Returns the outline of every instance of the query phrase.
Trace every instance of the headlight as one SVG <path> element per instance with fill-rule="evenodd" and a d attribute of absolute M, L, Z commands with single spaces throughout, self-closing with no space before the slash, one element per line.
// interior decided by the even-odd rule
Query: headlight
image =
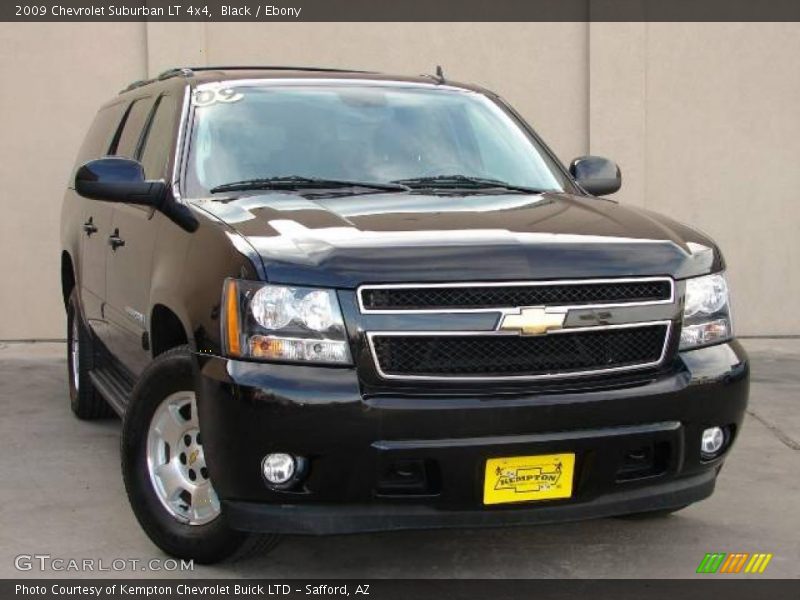
<path fill-rule="evenodd" d="M 728 287 L 724 274 L 719 273 L 686 280 L 683 326 L 681 332 L 680 349 L 684 350 L 727 340 L 733 336 L 730 311 Z"/>
<path fill-rule="evenodd" d="M 241 280 L 227 279 L 224 286 L 222 308 L 222 336 L 225 353 L 229 356 L 265 360 L 338 364 L 351 364 L 351 357 L 341 312 L 335 291 L 331 290 L 276 285 Z"/>

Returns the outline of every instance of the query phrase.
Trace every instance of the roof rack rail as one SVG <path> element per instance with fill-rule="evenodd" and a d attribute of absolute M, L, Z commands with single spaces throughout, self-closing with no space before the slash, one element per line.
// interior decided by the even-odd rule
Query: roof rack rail
<path fill-rule="evenodd" d="M 149 84 L 152 80 L 136 80 L 128 85 L 126 88 L 122 89 L 119 93 L 121 94 L 143 86 Z"/>
<path fill-rule="evenodd" d="M 176 67 L 165 70 L 153 78 L 139 80 L 135 81 L 119 92 L 121 94 L 157 81 L 161 81 L 175 77 L 181 76 L 186 77 L 191 77 L 197 72 L 220 71 L 272 70 L 277 71 L 300 71 L 319 72 L 342 73 L 359 73 L 366 74 L 375 73 L 374 71 L 370 71 L 324 67 L 305 66 L 253 65 L 238 65 L 236 66 L 213 66 L 191 67 Z"/>
<path fill-rule="evenodd" d="M 162 72 L 155 77 L 148 79 L 136 80 L 118 93 L 122 94 L 135 89 L 148 85 L 157 81 L 161 81 L 178 76 L 190 77 L 194 74 L 191 69 L 183 67 L 179 67 L 166 70 Z"/>
<path fill-rule="evenodd" d="M 156 78 L 158 80 L 165 80 L 174 77 L 178 76 L 191 77 L 193 74 L 193 69 L 186 67 L 174 67 L 176 68 L 171 68 L 160 73 Z"/>
<path fill-rule="evenodd" d="M 291 71 L 337 72 L 344 73 L 375 73 L 371 71 L 325 67 L 303 66 L 267 65 L 246 65 L 226 66 L 221 66 L 188 67 L 192 71 L 204 71 L 227 70 L 235 71 L 238 70 L 268 70 Z"/>

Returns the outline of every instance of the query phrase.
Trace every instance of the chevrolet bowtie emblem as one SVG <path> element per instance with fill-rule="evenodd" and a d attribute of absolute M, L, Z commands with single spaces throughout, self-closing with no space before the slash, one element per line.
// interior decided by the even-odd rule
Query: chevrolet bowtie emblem
<path fill-rule="evenodd" d="M 511 313 L 505 314 L 502 319 L 499 326 L 499 330 L 506 331 L 517 331 L 524 335 L 538 335 L 543 334 L 550 330 L 562 329 L 568 310 L 548 309 L 541 307 L 533 308 L 521 308 L 518 314 Z"/>

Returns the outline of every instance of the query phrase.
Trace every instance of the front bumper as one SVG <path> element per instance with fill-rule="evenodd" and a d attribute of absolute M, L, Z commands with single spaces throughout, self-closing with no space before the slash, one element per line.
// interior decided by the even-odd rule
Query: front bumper
<path fill-rule="evenodd" d="M 610 493 L 585 502 L 578 502 L 557 506 L 544 504 L 535 506 L 530 505 L 501 510 L 493 509 L 445 510 L 427 505 L 408 504 L 318 505 L 277 505 L 235 501 L 226 503 L 226 515 L 231 526 L 240 530 L 270 533 L 325 535 L 361 532 L 458 527 L 492 527 L 555 523 L 666 509 L 678 508 L 706 498 L 714 491 L 716 470 L 707 470 L 701 474 L 646 487 Z"/>
<path fill-rule="evenodd" d="M 387 395 L 363 398 L 356 370 L 252 363 L 199 355 L 199 411 L 207 463 L 230 524 L 238 529 L 264 532 L 322 534 L 415 528 L 511 525 L 564 521 L 674 508 L 708 497 L 725 454 L 712 461 L 702 461 L 699 450 L 702 430 L 715 424 L 730 427 L 732 443 L 740 429 L 748 396 L 748 361 L 740 344 L 733 342 L 679 354 L 672 369 L 635 386 L 577 392 L 447 396 Z M 486 458 L 547 454 L 573 451 L 577 458 L 571 499 L 484 506 L 482 499 Z M 271 489 L 261 475 L 261 459 L 270 452 L 287 452 L 308 459 L 303 479 L 288 490 Z M 630 459 L 645 452 L 651 459 L 637 467 Z"/>

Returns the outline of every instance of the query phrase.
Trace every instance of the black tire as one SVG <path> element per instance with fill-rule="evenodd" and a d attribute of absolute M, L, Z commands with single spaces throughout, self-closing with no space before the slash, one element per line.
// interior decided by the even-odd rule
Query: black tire
<path fill-rule="evenodd" d="M 617 518 L 631 520 L 643 520 L 658 519 L 668 517 L 674 513 L 684 509 L 688 506 L 688 504 L 672 508 L 626 514 L 617 516 Z"/>
<path fill-rule="evenodd" d="M 188 346 L 181 346 L 161 354 L 146 368 L 135 387 L 123 421 L 121 456 L 123 477 L 130 504 L 139 523 L 153 543 L 169 555 L 184 559 L 191 559 L 201 564 L 212 564 L 228 558 L 238 559 L 256 552 L 263 552 L 275 546 L 279 540 L 278 536 L 258 535 L 232 530 L 226 522 L 224 510 L 213 520 L 204 524 L 186 524 L 167 511 L 158 496 L 150 477 L 147 462 L 147 438 L 153 416 L 164 399 L 177 392 L 193 390 L 192 359 Z"/>
<path fill-rule="evenodd" d="M 91 420 L 111 417 L 116 414 L 105 401 L 94 389 L 90 379 L 89 374 L 94 365 L 94 349 L 92 336 L 82 320 L 78 302 L 77 290 L 73 290 L 68 301 L 67 312 L 67 372 L 71 410 L 81 420 Z M 74 372 L 73 345 L 76 341 L 77 373 Z"/>

